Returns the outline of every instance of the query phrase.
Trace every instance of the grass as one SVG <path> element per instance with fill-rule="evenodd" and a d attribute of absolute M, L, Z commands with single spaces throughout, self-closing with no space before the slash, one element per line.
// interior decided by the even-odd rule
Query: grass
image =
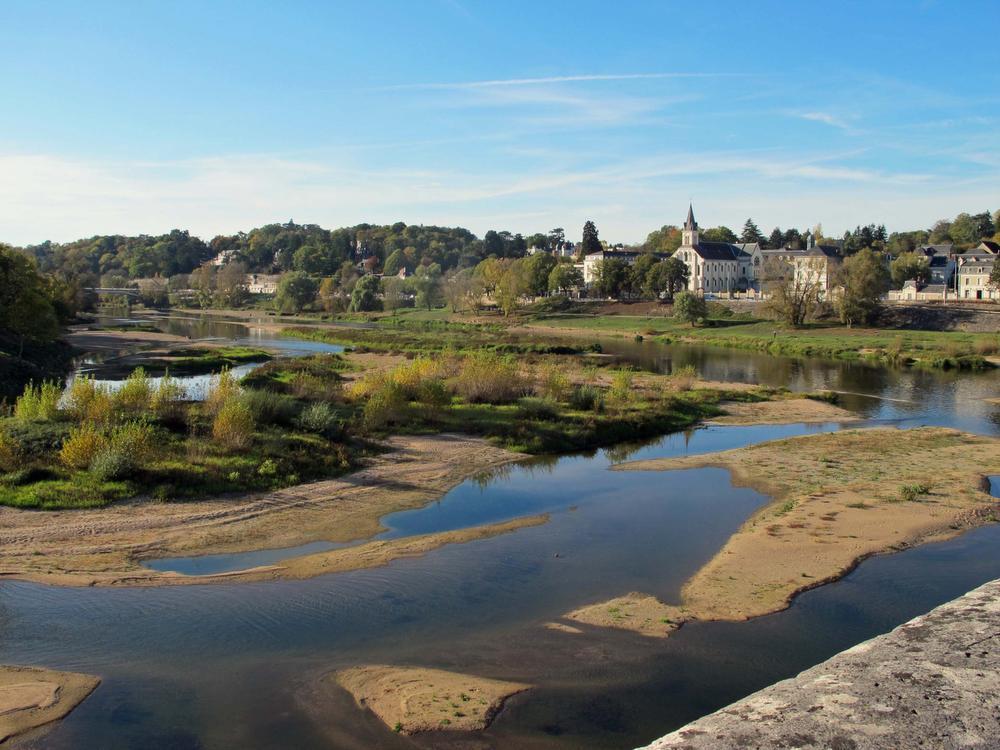
<path fill-rule="evenodd" d="M 792 328 L 773 321 L 746 320 L 737 318 L 710 318 L 704 326 L 694 327 L 671 318 L 648 317 L 598 316 L 592 317 L 556 315 L 537 319 L 545 326 L 599 332 L 640 333 L 665 343 L 685 343 L 760 351 L 775 355 L 860 360 L 886 365 L 906 365 L 947 369 L 983 369 L 991 365 L 984 357 L 998 350 L 998 340 L 995 334 L 862 328 L 849 328 L 839 325 L 811 324 L 801 328 Z"/>

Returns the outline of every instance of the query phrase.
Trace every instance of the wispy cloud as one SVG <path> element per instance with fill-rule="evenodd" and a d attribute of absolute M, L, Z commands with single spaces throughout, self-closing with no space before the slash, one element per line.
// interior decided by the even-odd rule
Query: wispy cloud
<path fill-rule="evenodd" d="M 805 112 L 794 113 L 794 116 L 808 121 L 817 122 L 836 128 L 848 131 L 854 131 L 853 126 L 844 120 L 828 112 L 815 111 Z"/>
<path fill-rule="evenodd" d="M 700 78 L 733 77 L 741 74 L 693 72 L 651 72 L 649 73 L 602 74 L 586 74 L 525 78 L 496 79 L 471 81 L 409 83 L 378 87 L 374 90 L 453 90 L 532 86 L 567 83 L 640 80 Z"/>

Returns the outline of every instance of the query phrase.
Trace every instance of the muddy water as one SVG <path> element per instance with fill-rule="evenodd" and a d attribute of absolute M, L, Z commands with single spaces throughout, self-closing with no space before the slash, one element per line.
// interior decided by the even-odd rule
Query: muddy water
<path fill-rule="evenodd" d="M 509 535 L 444 549 L 382 568 L 293 582 L 145 590 L 62 589 L 15 582 L 0 583 L 0 663 L 28 663 L 95 673 L 105 678 L 101 688 L 54 731 L 22 745 L 50 748 L 279 748 L 452 746 L 455 737 L 430 735 L 409 739 L 394 735 L 315 678 L 331 668 L 370 661 L 434 666 L 532 682 L 539 687 L 512 700 L 490 730 L 475 739 L 472 747 L 628 748 L 640 744 L 770 682 L 790 675 L 1000 574 L 1000 525 L 982 528 L 951 541 L 867 561 L 843 581 L 806 593 L 785 612 L 744 623 L 694 624 L 659 642 L 625 633 L 591 632 L 574 636 L 543 629 L 541 624 L 581 604 L 637 589 L 674 601 L 682 584 L 766 498 L 750 490 L 733 487 L 725 470 L 703 469 L 658 474 L 606 471 L 612 461 L 726 449 L 838 425 L 709 428 L 677 434 L 640 446 L 527 462 L 480 482 L 466 482 L 429 507 L 384 518 L 388 536 L 423 533 L 548 511 L 551 522 Z M 874 423 L 945 424 L 986 434 L 1000 433 L 995 408 L 981 399 L 1000 394 L 997 377 L 885 371 L 838 363 L 782 361 L 749 353 L 645 346 L 625 354 L 642 365 L 661 368 L 693 361 L 706 377 L 850 391 L 848 404 Z"/>

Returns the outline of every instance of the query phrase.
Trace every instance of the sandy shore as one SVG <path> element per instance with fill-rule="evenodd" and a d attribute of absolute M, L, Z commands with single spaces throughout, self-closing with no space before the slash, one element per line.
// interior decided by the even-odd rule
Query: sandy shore
<path fill-rule="evenodd" d="M 359 707 L 370 709 L 385 725 L 397 732 L 408 734 L 433 730 L 471 731 L 484 729 L 510 696 L 528 689 L 530 685 L 426 668 L 367 665 L 339 671 L 335 675 L 336 682 L 353 695 Z"/>
<path fill-rule="evenodd" d="M 725 411 L 725 415 L 710 420 L 708 424 L 729 425 L 756 425 L 802 423 L 843 423 L 856 421 L 860 419 L 856 414 L 830 403 L 803 397 L 797 397 L 758 402 L 725 402 L 720 405 Z"/>
<path fill-rule="evenodd" d="M 98 678 L 86 675 L 30 667 L 0 666 L 0 742 L 65 717 L 88 696 L 100 682 Z"/>
<path fill-rule="evenodd" d="M 633 462 L 613 467 L 618 470 L 664 471 L 712 466 L 731 470 L 734 483 L 770 494 L 774 500 L 752 516 L 715 557 L 685 584 L 680 605 L 665 604 L 648 595 L 634 594 L 584 607 L 567 614 L 569 620 L 663 637 L 688 620 L 740 620 L 785 609 L 795 594 L 841 577 L 866 557 L 956 535 L 967 528 L 994 520 L 1000 509 L 987 490 L 986 475 L 1000 473 L 1000 441 L 938 427 L 908 430 L 886 429 L 852 430 L 793 438 L 707 455 Z"/>
<path fill-rule="evenodd" d="M 417 538 L 365 544 L 347 550 L 339 550 L 237 575 L 191 577 L 153 571 L 142 567 L 141 560 L 160 557 L 240 552 L 258 549 L 290 547 L 316 540 L 339 542 L 368 539 L 382 530 L 379 519 L 388 513 L 422 507 L 466 479 L 524 456 L 463 435 L 396 437 L 388 441 L 391 451 L 373 458 L 365 469 L 345 476 L 252 496 L 180 503 L 133 501 L 93 510 L 30 511 L 0 506 L 0 578 L 17 578 L 62 585 L 148 585 L 278 577 L 301 577 L 368 563 L 377 564 L 444 544 L 512 530 L 511 523 Z M 521 524 L 544 522 L 536 518 L 517 521 Z"/>

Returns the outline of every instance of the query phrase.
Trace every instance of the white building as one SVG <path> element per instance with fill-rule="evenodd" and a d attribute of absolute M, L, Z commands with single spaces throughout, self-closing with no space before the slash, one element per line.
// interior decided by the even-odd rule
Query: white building
<path fill-rule="evenodd" d="M 974 251 L 957 256 L 957 280 L 958 298 L 962 300 L 1000 300 L 1000 290 L 991 284 L 990 279 L 998 256 L 992 253 Z"/>
<path fill-rule="evenodd" d="M 276 294 L 278 284 L 281 278 L 280 274 L 246 274 L 246 284 L 249 294 L 272 295 Z"/>
<path fill-rule="evenodd" d="M 688 291 L 700 294 L 724 294 L 758 288 L 763 262 L 763 253 L 758 243 L 736 244 L 701 240 L 698 226 L 693 215 L 693 207 L 689 206 L 689 210 L 682 232 L 682 243 L 674 255 L 689 267 Z"/>

